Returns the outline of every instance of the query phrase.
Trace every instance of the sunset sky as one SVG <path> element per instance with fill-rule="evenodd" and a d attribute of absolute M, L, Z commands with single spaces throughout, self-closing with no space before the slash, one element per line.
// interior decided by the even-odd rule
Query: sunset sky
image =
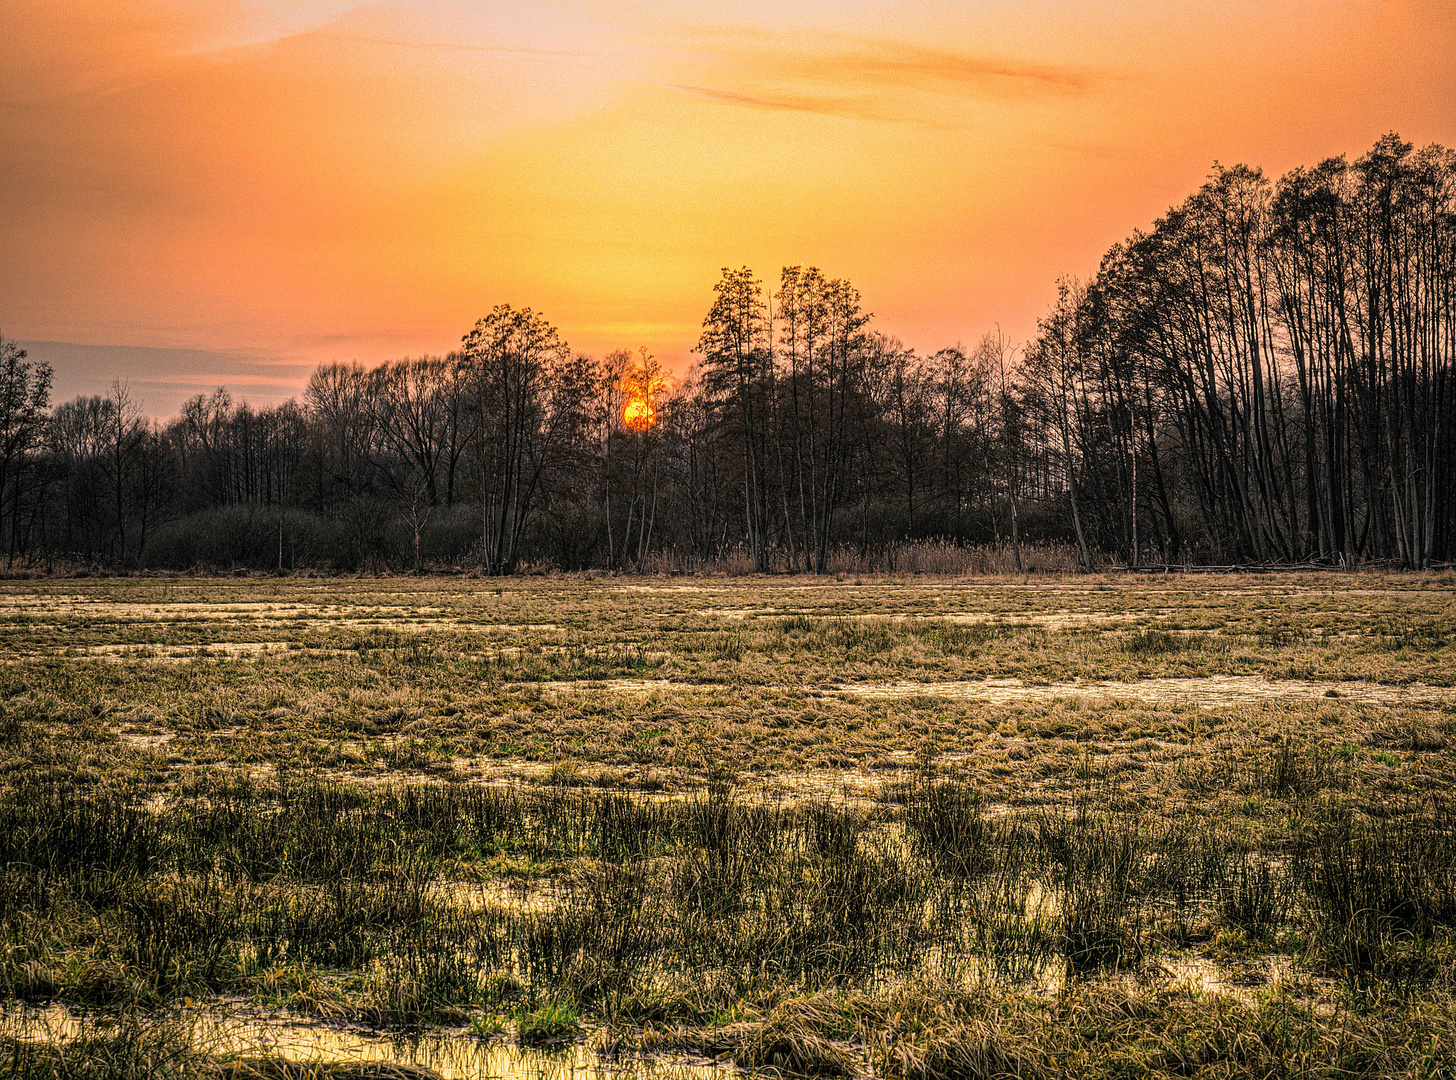
<path fill-rule="evenodd" d="M 445 352 L 490 307 L 502 301 L 543 311 L 582 352 L 645 345 L 672 369 L 685 366 L 721 267 L 748 265 L 770 280 L 784 263 L 814 264 L 855 282 L 880 327 L 925 350 L 975 338 L 998 323 L 1016 340 L 1030 334 L 1060 275 L 1089 273 L 1105 249 L 1194 189 L 1215 161 L 1256 163 L 1272 174 L 1342 152 L 1356 157 L 1388 129 L 1414 141 L 1456 144 L 1456 2 L 1445 0 L 1290 0 L 863 2 L 490 3 L 461 0 L 0 0 L 0 330 L 57 367 L 57 397 L 102 390 L 120 374 L 154 415 L 219 382 L 260 403 L 296 394 L 314 363 Z"/>

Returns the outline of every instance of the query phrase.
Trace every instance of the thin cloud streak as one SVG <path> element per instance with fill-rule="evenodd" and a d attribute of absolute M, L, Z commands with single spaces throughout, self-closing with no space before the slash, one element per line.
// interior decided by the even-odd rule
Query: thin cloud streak
<path fill-rule="evenodd" d="M 1082 98 L 1115 79 L 1108 75 L 1081 68 L 1001 58 L 991 58 L 882 40 L 844 39 L 850 45 L 837 51 L 820 53 L 790 46 L 781 39 L 750 35 L 750 44 L 713 51 L 730 70 L 725 75 L 745 80 L 748 87 L 714 86 L 680 82 L 667 84 L 672 88 L 718 104 L 769 111 L 805 113 L 866 120 L 910 123 L 946 130 L 965 126 L 929 116 L 926 111 L 942 111 L 946 105 L 970 94 L 983 98 Z M 926 102 L 922 95 L 934 95 L 942 99 L 939 107 Z M 919 100 L 908 100 L 906 95 L 921 95 Z"/>
<path fill-rule="evenodd" d="M 585 50 L 559 49 L 519 46 L 503 46 L 464 42 L 418 41 L 380 37 L 351 33 L 316 30 L 308 32 L 317 39 L 353 44 L 363 44 L 422 51 L 439 50 L 478 53 L 492 55 L 521 55 L 555 59 L 570 59 L 591 58 L 601 55 Z"/>
<path fill-rule="evenodd" d="M 669 88 L 718 104 L 770 111 L 807 113 L 851 119 L 889 122 L 912 123 L 942 129 L 949 126 L 920 116 L 896 116 L 851 100 L 808 96 L 782 96 L 768 97 L 722 88 L 670 83 Z"/>
<path fill-rule="evenodd" d="M 60 341 L 19 341 L 32 360 L 51 364 L 55 375 L 52 399 L 58 402 L 84 396 L 105 394 L 114 381 L 121 381 L 139 399 L 148 415 L 161 419 L 177 415 L 186 399 L 219 387 L 227 387 L 236 399 L 245 399 L 258 404 L 272 404 L 294 397 L 300 392 L 314 366 L 310 361 L 280 356 L 179 348 L 84 344 Z"/>
<path fill-rule="evenodd" d="M 783 71 L 835 82 L 902 86 L 916 89 L 945 92 L 957 87 L 973 87 L 987 93 L 1084 95 L 1108 77 L 1081 69 L 1008 59 L 994 59 L 891 42 L 874 42 L 854 51 L 822 56 L 801 56 L 782 59 L 777 66 Z"/>
<path fill-rule="evenodd" d="M 771 78 L 809 78 L 860 85 L 894 85 L 942 92 L 969 85 L 990 93 L 1028 95 L 1082 95 L 1106 83 L 1123 81 L 1123 77 L 1105 69 L 942 48 L 903 40 L 823 31 L 807 37 L 750 27 L 701 27 L 690 33 L 684 30 L 674 35 L 675 47 Z"/>

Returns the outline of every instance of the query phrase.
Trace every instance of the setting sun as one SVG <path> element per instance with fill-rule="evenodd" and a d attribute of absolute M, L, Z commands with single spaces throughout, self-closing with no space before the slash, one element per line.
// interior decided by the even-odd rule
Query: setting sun
<path fill-rule="evenodd" d="M 637 396 L 628 400 L 623 411 L 623 425 L 633 431 L 644 432 L 656 423 L 656 409 L 651 400 L 645 396 Z"/>

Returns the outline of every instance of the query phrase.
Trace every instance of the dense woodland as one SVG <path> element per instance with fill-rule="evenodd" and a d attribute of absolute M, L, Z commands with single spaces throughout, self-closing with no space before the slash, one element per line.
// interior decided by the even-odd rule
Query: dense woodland
<path fill-rule="evenodd" d="M 669 381 L 645 349 L 593 358 L 574 353 L 541 314 L 502 305 L 480 320 L 451 355 L 318 368 L 299 401 L 256 409 L 220 391 L 195 398 L 169 423 L 147 422 L 125 388 L 51 406 L 49 372 L 12 343 L 0 343 L 0 540 L 10 566 L 385 569 L 475 568 L 506 574 L 530 565 L 625 570 L 714 565 L 823 572 L 846 553 L 891 567 L 896 550 L 917 539 L 964 545 L 1061 542 L 1085 565 L 1382 560 L 1420 569 L 1456 556 L 1456 154 L 1436 145 L 1418 149 L 1389 135 L 1355 163 L 1339 157 L 1271 181 L 1255 168 L 1217 168 L 1203 187 L 1152 226 L 1110 249 L 1091 280 L 1064 282 L 1034 341 L 1016 345 L 996 336 L 922 356 L 876 330 L 854 286 L 812 268 L 788 267 L 767 283 L 746 269 L 724 271 L 705 319 L 694 371 Z"/>

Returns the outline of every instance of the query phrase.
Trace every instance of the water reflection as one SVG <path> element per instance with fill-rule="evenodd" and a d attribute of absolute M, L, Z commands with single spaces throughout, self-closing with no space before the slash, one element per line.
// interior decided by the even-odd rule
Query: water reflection
<path fill-rule="evenodd" d="M 535 1050 L 502 1040 L 484 1041 L 459 1030 L 411 1034 L 385 1034 L 366 1029 L 305 1024 L 267 1019 L 244 1018 L 203 1011 L 186 1014 L 194 1046 L 213 1057 L 284 1058 L 298 1063 L 389 1064 L 426 1068 L 449 1080 L 572 1080 L 612 1076 L 616 1080 L 726 1080 L 734 1071 L 730 1066 L 659 1058 L 629 1058 L 607 1061 L 587 1045 L 574 1044 L 551 1050 Z M 0 1015 L 0 1036 L 57 1043 L 105 1034 L 117 1022 L 104 1017 L 77 1015 L 59 1007 L 7 1011 Z"/>

